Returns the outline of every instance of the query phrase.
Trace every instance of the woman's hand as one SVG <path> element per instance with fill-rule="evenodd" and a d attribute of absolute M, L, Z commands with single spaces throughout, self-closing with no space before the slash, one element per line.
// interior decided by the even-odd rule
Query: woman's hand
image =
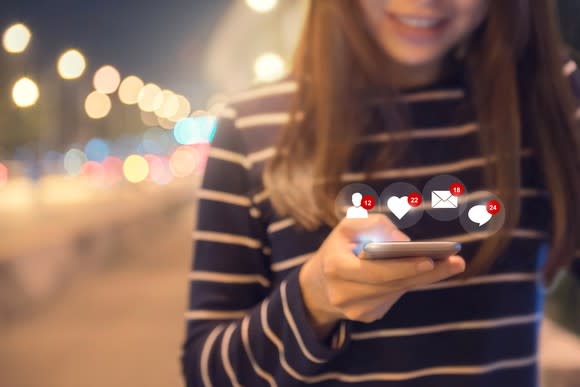
<path fill-rule="evenodd" d="M 340 319 L 346 319 L 363 322 L 373 322 L 383 317 L 393 305 L 406 291 L 436 282 L 464 271 L 465 263 L 461 257 L 453 256 L 434 262 L 429 257 L 377 260 L 360 260 L 353 252 L 360 235 L 381 235 L 383 241 L 405 241 L 410 240 L 384 215 L 373 214 L 367 219 L 343 219 L 331 232 L 314 256 L 303 265 L 299 277 L 300 285 L 307 311 L 319 336 L 324 339 L 329 334 Z"/>

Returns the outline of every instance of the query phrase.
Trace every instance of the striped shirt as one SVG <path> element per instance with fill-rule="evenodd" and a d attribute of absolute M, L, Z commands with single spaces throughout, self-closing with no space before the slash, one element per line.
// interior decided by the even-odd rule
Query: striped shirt
<path fill-rule="evenodd" d="M 342 386 L 350 385 L 395 387 L 410 386 L 534 386 L 538 384 L 538 329 L 542 319 L 544 290 L 538 277 L 548 251 L 550 207 L 546 189 L 538 175 L 537 158 L 524 144 L 521 158 L 522 178 L 521 200 L 522 214 L 508 246 L 488 273 L 465 281 L 452 279 L 407 292 L 382 319 L 370 324 L 347 321 L 340 322 L 331 345 L 318 339 L 308 321 L 298 281 L 298 269 L 321 244 L 331 229 L 325 226 L 311 233 L 300 229 L 292 219 L 279 217 L 273 210 L 261 177 L 265 161 L 274 154 L 274 145 L 283 125 L 288 122 L 290 101 L 298 86 L 292 80 L 287 80 L 248 91 L 235 97 L 222 115 L 210 154 L 199 198 L 197 225 L 193 233 L 194 257 L 190 279 L 190 301 L 187 313 L 187 335 L 182 360 L 187 386 Z M 358 182 L 368 184 L 378 192 L 394 182 L 403 180 L 421 188 L 431 177 L 440 174 L 452 174 L 462 180 L 471 191 L 488 190 L 482 185 L 485 160 L 481 157 L 478 144 L 478 126 L 463 81 L 452 80 L 405 93 L 402 99 L 409 109 L 412 127 L 405 135 L 410 139 L 407 157 L 371 180 L 364 180 L 360 170 L 351 170 L 343 176 L 345 183 Z M 480 235 L 466 233 L 458 222 L 439 222 L 424 216 L 420 223 L 407 232 L 413 240 L 438 239 L 459 241 L 464 245 L 462 253 L 468 264 L 483 239 Z M 356 152 L 371 153 L 387 141 L 400 141 L 377 129 L 358 141 Z M 564 66 L 564 74 L 576 81 L 575 92 L 580 99 L 580 77 L 573 61 Z"/>

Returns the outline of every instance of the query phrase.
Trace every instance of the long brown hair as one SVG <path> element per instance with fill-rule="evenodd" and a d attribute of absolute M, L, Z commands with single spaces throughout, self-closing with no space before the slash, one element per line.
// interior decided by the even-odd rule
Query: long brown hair
<path fill-rule="evenodd" d="M 485 241 L 467 269 L 465 276 L 476 275 L 489 269 L 517 225 L 520 214 L 520 180 L 521 128 L 525 124 L 533 134 L 532 144 L 541 163 L 554 214 L 552 249 L 544 274 L 549 283 L 559 268 L 569 263 L 574 254 L 576 233 L 580 225 L 580 180 L 579 145 L 574 118 L 575 105 L 570 86 L 562 73 L 562 47 L 553 3 L 549 0 L 490 0 L 487 18 L 469 39 L 464 58 L 468 80 L 472 90 L 480 129 L 483 155 L 494 159 L 486 165 L 486 179 L 502 198 L 510 213 L 503 230 Z M 291 121 L 283 130 L 274 157 L 267 162 L 264 172 L 264 182 L 274 208 L 279 215 L 292 217 L 298 225 L 310 230 L 315 229 L 323 223 L 333 225 L 338 222 L 333 205 L 340 186 L 340 175 L 345 171 L 353 155 L 354 141 L 364 126 L 368 111 L 360 95 L 379 85 L 382 95 L 396 97 L 397 93 L 389 76 L 389 63 L 378 43 L 369 32 L 358 2 L 350 0 L 314 0 L 311 4 L 300 42 L 295 54 L 294 72 L 298 85 L 291 113 Z M 406 124 L 405 115 L 393 102 L 386 111 L 388 130 L 403 130 Z M 382 163 L 397 158 L 397 149 L 387 143 L 379 158 Z M 371 166 L 367 172 L 369 176 L 374 172 Z"/>

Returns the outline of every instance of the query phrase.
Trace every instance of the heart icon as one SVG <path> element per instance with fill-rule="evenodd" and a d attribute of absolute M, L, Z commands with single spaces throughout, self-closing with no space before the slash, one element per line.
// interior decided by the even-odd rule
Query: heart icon
<path fill-rule="evenodd" d="M 389 209 L 399 220 L 403 218 L 412 208 L 408 202 L 408 196 L 398 197 L 392 196 L 394 197 L 389 198 L 387 202 L 387 206 Z"/>

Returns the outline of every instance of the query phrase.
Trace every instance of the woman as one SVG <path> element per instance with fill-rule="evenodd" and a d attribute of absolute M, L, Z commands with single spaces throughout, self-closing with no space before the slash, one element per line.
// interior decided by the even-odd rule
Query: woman
<path fill-rule="evenodd" d="M 182 360 L 188 386 L 291 386 L 295 385 L 434 386 L 537 386 L 537 334 L 542 315 L 543 288 L 560 268 L 578 264 L 576 244 L 580 216 L 580 185 L 575 93 L 580 94 L 576 64 L 564 58 L 550 0 L 312 0 L 291 79 L 236 96 L 220 121 L 200 195 L 188 318 L 188 335 Z M 463 232 L 454 222 L 443 223 L 425 218 L 405 235 L 383 215 L 372 215 L 367 219 L 337 219 L 333 206 L 340 187 L 354 180 L 368 184 L 378 191 L 396 181 L 407 181 L 420 188 L 434 175 L 448 173 L 458 176 L 473 191 L 489 189 L 500 195 L 509 213 L 503 231 L 487 238 Z M 464 244 L 462 255 L 435 262 L 426 258 L 373 261 L 360 260 L 352 252 L 359 236 L 371 230 L 383 240 L 459 239 Z"/>

